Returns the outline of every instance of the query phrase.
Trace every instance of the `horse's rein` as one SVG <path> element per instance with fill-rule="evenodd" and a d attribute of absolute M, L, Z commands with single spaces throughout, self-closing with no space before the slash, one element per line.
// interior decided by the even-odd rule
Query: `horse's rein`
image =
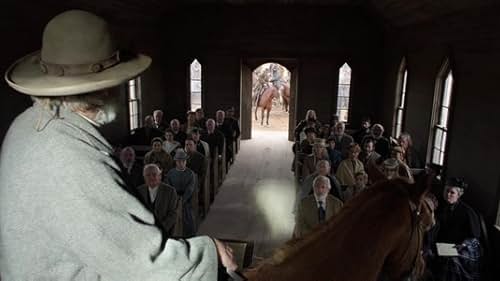
<path fill-rule="evenodd" d="M 411 231 L 410 236 L 408 241 L 408 245 L 402 258 L 406 257 L 409 252 L 411 245 L 416 233 L 417 243 L 417 250 L 412 260 L 413 260 L 411 264 L 413 266 L 406 272 L 404 272 L 403 277 L 406 279 L 413 275 L 415 271 L 415 266 L 421 252 L 422 244 L 422 231 L 418 224 L 419 224 L 422 212 L 422 206 L 425 201 L 420 203 L 418 206 L 409 199 L 409 208 L 412 222 L 411 225 Z"/>

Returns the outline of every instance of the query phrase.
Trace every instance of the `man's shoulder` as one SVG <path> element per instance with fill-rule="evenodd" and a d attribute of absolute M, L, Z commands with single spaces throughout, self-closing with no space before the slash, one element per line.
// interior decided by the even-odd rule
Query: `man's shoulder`
<path fill-rule="evenodd" d="M 162 182 L 160 184 L 160 188 L 165 189 L 163 190 L 170 192 L 174 192 L 175 194 L 176 190 L 173 186 L 172 186 L 166 183 Z"/>
<path fill-rule="evenodd" d="M 327 204 L 332 204 L 333 206 L 337 206 L 341 207 L 343 204 L 343 202 L 341 200 L 334 196 L 330 194 L 328 194 L 327 197 Z"/>

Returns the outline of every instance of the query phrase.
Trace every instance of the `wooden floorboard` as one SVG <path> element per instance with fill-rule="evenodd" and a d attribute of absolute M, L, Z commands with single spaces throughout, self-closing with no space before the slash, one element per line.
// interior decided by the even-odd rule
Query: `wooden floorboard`
<path fill-rule="evenodd" d="M 255 245 L 254 256 L 258 258 L 269 256 L 274 248 L 278 247 L 291 237 L 294 224 L 292 210 L 295 197 L 295 188 L 293 175 L 290 169 L 293 156 L 291 149 L 292 143 L 287 140 L 288 133 L 284 131 L 276 131 L 268 126 L 264 128 L 259 125 L 253 130 L 253 139 L 241 141 L 241 150 L 238 154 L 235 162 L 215 199 L 206 218 L 200 226 L 198 234 L 227 239 L 254 241 Z"/>

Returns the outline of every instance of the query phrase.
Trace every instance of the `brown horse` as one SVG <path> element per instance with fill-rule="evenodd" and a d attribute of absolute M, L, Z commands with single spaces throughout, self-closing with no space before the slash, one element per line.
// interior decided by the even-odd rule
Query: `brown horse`
<path fill-rule="evenodd" d="M 262 93 L 257 99 L 255 111 L 255 120 L 258 120 L 257 113 L 258 108 L 260 107 L 261 109 L 261 125 L 263 125 L 264 117 L 264 111 L 268 112 L 267 113 L 266 124 L 269 125 L 269 117 L 272 106 L 273 99 L 279 97 L 279 93 L 278 89 L 274 86 L 270 86 L 266 88 L 265 88 Z"/>
<path fill-rule="evenodd" d="M 263 261 L 255 267 L 244 272 L 245 277 L 250 281 L 353 281 L 402 280 L 412 274 L 417 277 L 423 272 L 424 264 L 421 254 L 423 234 L 434 224 L 433 210 L 424 197 L 429 185 L 421 183 L 411 184 L 401 178 L 380 183 L 366 190 L 348 202 L 339 214 L 301 239 L 289 241 L 284 247 L 276 251 L 273 257 Z"/>
<path fill-rule="evenodd" d="M 288 112 L 289 108 L 290 96 L 290 89 L 288 85 L 283 85 L 280 89 L 280 95 L 282 99 L 283 104 L 282 104 L 284 112 Z"/>

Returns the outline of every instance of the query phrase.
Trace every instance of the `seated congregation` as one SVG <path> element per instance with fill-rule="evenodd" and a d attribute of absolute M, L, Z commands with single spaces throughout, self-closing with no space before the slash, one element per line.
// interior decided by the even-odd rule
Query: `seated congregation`
<path fill-rule="evenodd" d="M 295 207 L 296 222 L 293 237 L 298 238 L 306 236 L 329 219 L 335 217 L 344 208 L 350 208 L 349 202 L 355 197 L 379 183 L 389 179 L 400 178 L 411 184 L 415 182 L 414 176 L 425 171 L 433 175 L 432 189 L 427 193 L 425 201 L 435 214 L 435 225 L 425 233 L 423 252 L 420 258 L 424 259 L 427 266 L 423 275 L 426 281 L 443 280 L 480 280 L 481 260 L 484 246 L 481 241 L 481 234 L 479 214 L 460 199 L 467 185 L 462 178 L 450 177 L 444 181 L 439 169 L 433 165 L 424 166 L 412 145 L 412 139 L 410 133 L 402 132 L 397 139 L 384 133 L 384 127 L 380 124 L 371 125 L 370 118 L 364 118 L 360 128 L 349 135 L 344 124 L 334 115 L 329 123 L 323 124 L 317 119 L 315 110 L 308 110 L 305 119 L 300 121 L 295 129 L 294 159 L 292 166 L 298 185 Z M 458 251 L 452 255 L 445 255 L 437 251 L 436 244 L 446 243 Z"/>
<path fill-rule="evenodd" d="M 127 191 L 140 200 L 155 216 L 157 225 L 167 237 L 191 237 L 195 235 L 202 218 L 206 216 L 210 206 L 231 165 L 238 150 L 240 131 L 238 122 L 234 117 L 234 108 L 230 108 L 225 112 L 221 110 L 217 111 L 214 119 L 208 119 L 204 117 L 203 109 L 199 108 L 194 112 L 188 111 L 185 125 L 181 124 L 178 118 L 172 119 L 168 125 L 163 120 L 163 111 L 155 110 L 152 115 L 145 116 L 144 126 L 136 129 L 116 148 L 116 153 L 120 160 L 123 175 L 127 184 Z"/>

